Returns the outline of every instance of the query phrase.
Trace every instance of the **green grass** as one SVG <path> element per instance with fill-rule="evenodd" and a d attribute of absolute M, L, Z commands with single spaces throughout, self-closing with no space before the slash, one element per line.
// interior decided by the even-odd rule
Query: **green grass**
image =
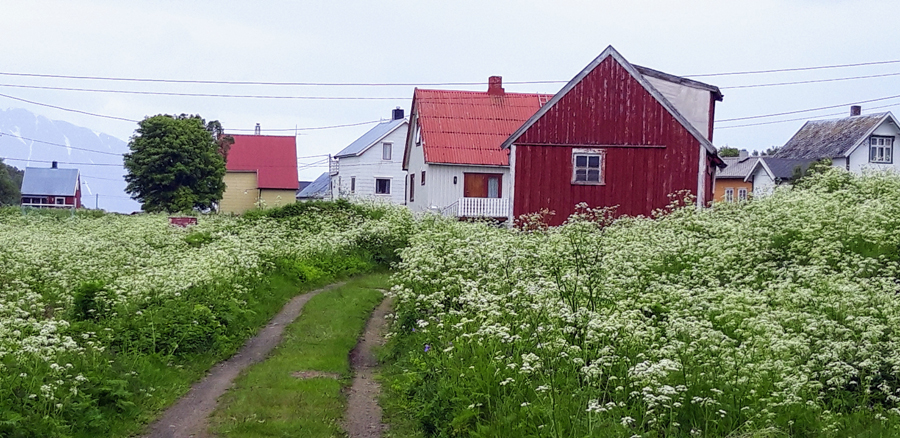
<path fill-rule="evenodd" d="M 345 436 L 340 424 L 345 407 L 345 396 L 342 391 L 350 382 L 349 352 L 355 345 L 372 310 L 382 299 L 382 294 L 377 290 L 389 287 L 388 274 L 377 274 L 351 280 L 345 285 L 314 297 L 306 304 L 300 317 L 286 329 L 282 342 L 268 359 L 249 368 L 237 380 L 234 388 L 224 396 L 212 418 L 212 430 L 221 436 L 236 437 L 287 436 L 320 437 Z M 298 371 L 316 371 L 339 374 L 342 379 L 320 378 L 299 379 L 291 375 Z"/>

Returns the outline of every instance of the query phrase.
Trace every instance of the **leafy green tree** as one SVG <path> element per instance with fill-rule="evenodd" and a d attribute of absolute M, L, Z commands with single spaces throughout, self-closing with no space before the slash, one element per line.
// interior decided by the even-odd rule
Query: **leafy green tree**
<path fill-rule="evenodd" d="M 20 191 L 24 172 L 12 166 L 5 164 L 0 158 L 0 206 L 18 205 L 20 203 L 21 195 Z"/>
<path fill-rule="evenodd" d="M 128 173 L 125 178 L 127 183 L 126 191 L 136 200 L 142 203 L 142 209 L 149 212 L 170 212 L 211 209 L 224 193 L 225 158 L 215 135 L 221 134 L 221 125 L 216 120 L 207 124 L 200 116 L 183 114 L 178 116 L 159 115 L 143 119 L 129 142 L 130 153 L 125 154 L 124 165 Z"/>
<path fill-rule="evenodd" d="M 808 188 L 814 185 L 812 178 L 814 175 L 826 173 L 832 169 L 832 160 L 829 158 L 823 158 L 823 159 L 810 163 L 808 167 L 796 166 L 792 171 L 792 183 L 794 187 L 803 188 Z"/>
<path fill-rule="evenodd" d="M 720 157 L 740 157 L 740 151 L 736 148 L 725 146 L 719 147 L 718 153 Z"/>

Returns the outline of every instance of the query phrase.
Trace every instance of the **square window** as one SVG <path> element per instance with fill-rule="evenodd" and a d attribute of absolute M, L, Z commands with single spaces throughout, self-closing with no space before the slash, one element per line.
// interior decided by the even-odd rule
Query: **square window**
<path fill-rule="evenodd" d="M 392 143 L 383 143 L 383 160 L 388 161 L 392 160 Z"/>
<path fill-rule="evenodd" d="M 386 178 L 376 178 L 375 183 L 375 194 L 390 194 L 391 180 Z"/>
<path fill-rule="evenodd" d="M 575 148 L 573 151 L 573 165 L 572 184 L 596 185 L 600 185 L 604 184 L 604 174 L 605 150 L 601 149 L 591 149 Z"/>

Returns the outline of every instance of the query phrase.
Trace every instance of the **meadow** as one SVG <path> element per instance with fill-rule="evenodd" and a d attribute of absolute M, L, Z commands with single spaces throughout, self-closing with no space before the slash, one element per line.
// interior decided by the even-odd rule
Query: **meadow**
<path fill-rule="evenodd" d="M 70 213 L 0 209 L 0 437 L 126 436 L 140 431 L 144 424 L 183 393 L 216 362 L 229 356 L 289 299 L 300 292 L 354 274 L 372 271 L 393 261 L 397 247 L 404 246 L 413 220 L 407 211 L 396 208 L 338 203 L 304 203 L 241 216 L 200 216 L 198 224 L 184 229 L 169 225 L 166 215 L 125 216 L 88 212 Z"/>
<path fill-rule="evenodd" d="M 698 210 L 679 198 L 651 218 L 613 218 L 612 211 L 583 208 L 562 227 L 544 228 L 541 213 L 520 219 L 518 230 L 429 218 L 418 221 L 394 278 L 395 321 L 385 356 L 390 365 L 385 376 L 386 403 L 393 418 L 409 420 L 419 435 L 445 437 L 875 437 L 900 436 L 900 285 L 900 177 L 880 173 L 859 177 L 833 170 L 809 177 L 799 188 L 779 190 L 770 197 Z"/>

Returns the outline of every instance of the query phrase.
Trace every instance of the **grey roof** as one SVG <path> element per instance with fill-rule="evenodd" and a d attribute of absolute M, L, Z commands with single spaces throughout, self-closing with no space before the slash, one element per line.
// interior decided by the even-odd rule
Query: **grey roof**
<path fill-rule="evenodd" d="M 842 157 L 847 155 L 858 144 L 864 139 L 888 117 L 892 117 L 889 112 L 884 112 L 867 115 L 854 116 L 838 119 L 808 121 L 774 156 L 779 158 L 806 159 L 816 159 Z"/>
<path fill-rule="evenodd" d="M 692 87 L 706 90 L 712 92 L 716 101 L 722 101 L 724 96 L 718 87 L 712 85 L 663 72 L 649 68 L 633 64 L 633 66 L 641 75 L 653 77 L 670 82 Z"/>
<path fill-rule="evenodd" d="M 297 193 L 297 199 L 319 199 L 324 198 L 330 188 L 330 176 L 329 172 L 324 172 L 311 183 Z"/>
<path fill-rule="evenodd" d="M 763 167 L 772 179 L 789 180 L 793 178 L 795 168 L 799 167 L 804 170 L 817 159 L 799 159 L 772 157 L 760 157 L 758 161 L 750 171 L 751 175 L 759 165 Z M 745 180 L 749 179 L 749 173 Z"/>
<path fill-rule="evenodd" d="M 406 119 L 396 119 L 385 122 L 381 122 L 335 155 L 336 158 L 352 156 L 358 156 L 374 144 L 392 132 L 397 128 L 406 122 Z"/>
<path fill-rule="evenodd" d="M 719 170 L 716 174 L 716 178 L 738 178 L 743 179 L 747 177 L 753 169 L 760 157 L 746 157 L 742 158 L 738 157 L 721 157 L 727 166 L 726 168 Z"/>
<path fill-rule="evenodd" d="M 70 196 L 75 196 L 79 173 L 78 169 L 42 168 L 26 167 L 20 192 L 24 195 Z"/>

